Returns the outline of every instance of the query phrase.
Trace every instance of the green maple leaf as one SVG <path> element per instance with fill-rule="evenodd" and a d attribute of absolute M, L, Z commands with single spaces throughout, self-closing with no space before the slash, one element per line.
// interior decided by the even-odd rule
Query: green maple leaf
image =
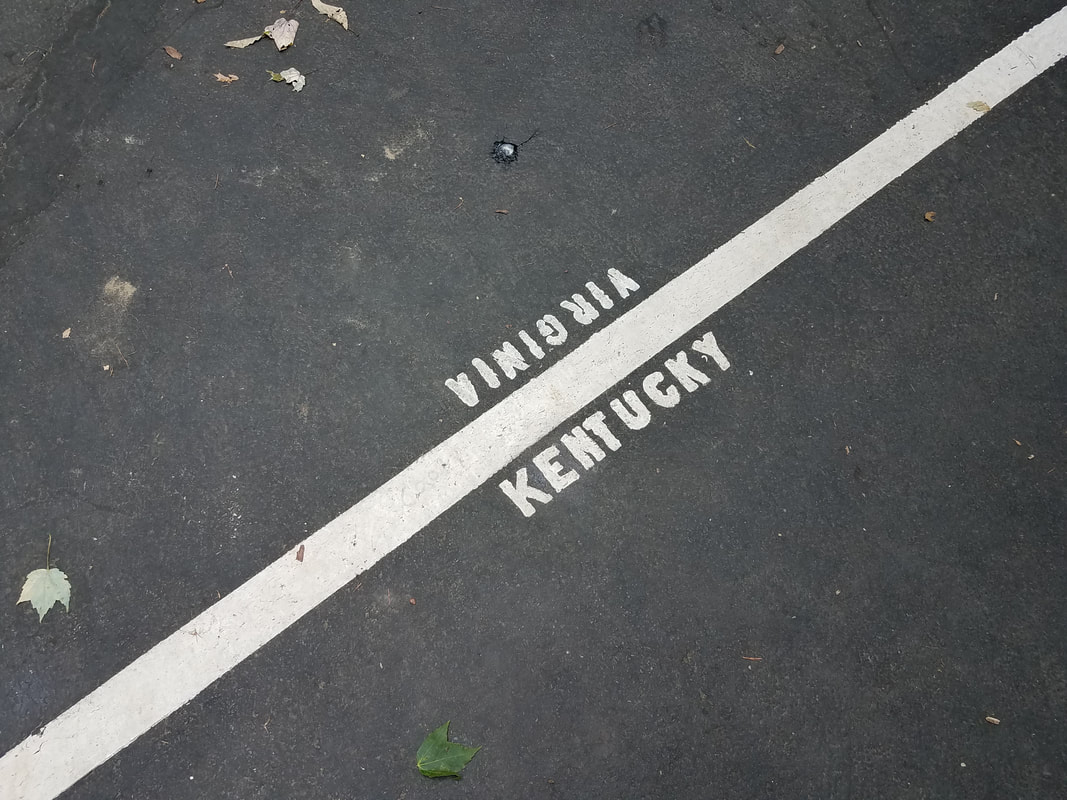
<path fill-rule="evenodd" d="M 23 586 L 17 605 L 28 600 L 39 615 L 39 623 L 45 615 L 57 602 L 62 603 L 68 612 L 71 589 L 69 581 L 65 573 L 54 567 L 46 569 L 37 569 L 29 573 Z"/>
<path fill-rule="evenodd" d="M 450 722 L 446 722 L 428 735 L 418 749 L 416 763 L 419 770 L 425 777 L 448 777 L 461 778 L 460 772 L 482 747 L 468 747 L 448 740 L 447 735 Z"/>

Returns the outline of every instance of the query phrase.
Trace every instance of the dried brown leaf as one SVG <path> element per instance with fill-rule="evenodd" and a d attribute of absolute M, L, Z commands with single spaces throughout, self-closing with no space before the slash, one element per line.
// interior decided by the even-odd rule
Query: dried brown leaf
<path fill-rule="evenodd" d="M 69 327 L 63 331 L 60 338 L 67 339 L 70 337 L 71 333 L 71 328 Z"/>
<path fill-rule="evenodd" d="M 221 82 L 225 84 L 228 84 L 233 82 L 239 80 L 238 76 L 233 74 L 227 75 L 220 73 L 215 73 L 214 76 L 218 82 Z"/>
<path fill-rule="evenodd" d="M 177 49 L 173 47 L 168 45 L 163 47 L 164 51 L 172 58 L 176 60 L 181 60 L 183 57 L 181 53 Z"/>
<path fill-rule="evenodd" d="M 924 220 L 928 222 L 933 222 L 936 216 L 936 212 L 932 211 L 929 211 L 924 214 Z"/>
<path fill-rule="evenodd" d="M 775 56 L 776 55 L 780 55 L 784 52 L 785 48 L 785 44 L 779 44 L 774 51 Z"/>

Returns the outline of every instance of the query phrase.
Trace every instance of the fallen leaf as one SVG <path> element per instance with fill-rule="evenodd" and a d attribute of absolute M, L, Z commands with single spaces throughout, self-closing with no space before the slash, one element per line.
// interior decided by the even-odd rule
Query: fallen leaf
<path fill-rule="evenodd" d="M 264 34 L 262 34 L 252 37 L 226 42 L 224 46 L 234 48 L 243 48 L 247 47 L 263 38 Z"/>
<path fill-rule="evenodd" d="M 305 545 L 301 544 L 298 549 L 296 556 L 296 560 L 299 562 L 303 562 L 305 550 Z"/>
<path fill-rule="evenodd" d="M 63 331 L 60 338 L 67 339 L 70 337 L 71 332 L 71 328 L 69 327 Z"/>
<path fill-rule="evenodd" d="M 785 44 L 779 44 L 774 51 L 775 56 L 776 55 L 780 55 L 784 52 L 785 48 Z"/>
<path fill-rule="evenodd" d="M 972 109 L 981 113 L 985 113 L 991 110 L 991 107 L 983 101 L 979 100 L 967 103 L 967 106 Z"/>
<path fill-rule="evenodd" d="M 279 82 L 283 81 L 292 85 L 294 91 L 299 92 L 304 88 L 306 81 L 305 77 L 299 71 L 294 68 L 290 68 L 279 73 L 268 70 L 267 71 L 270 76 L 272 81 Z"/>
<path fill-rule="evenodd" d="M 287 20 L 283 17 L 277 20 L 263 31 L 265 35 L 273 39 L 279 52 L 291 46 L 294 42 L 299 24 L 297 20 Z"/>
<path fill-rule="evenodd" d="M 45 615 L 57 602 L 62 603 L 68 612 L 71 588 L 67 576 L 61 570 L 54 568 L 38 569 L 29 573 L 24 584 L 17 605 L 28 600 L 39 615 L 39 623 Z"/>
<path fill-rule="evenodd" d="M 428 735 L 417 751 L 416 765 L 421 773 L 428 778 L 447 777 L 461 778 L 460 772 L 481 748 L 472 748 L 453 742 L 448 741 L 447 736 L 450 722 L 447 722 Z"/>
<path fill-rule="evenodd" d="M 312 0 L 312 6 L 322 14 L 337 22 L 347 31 L 349 27 L 346 13 L 341 7 L 329 5 L 318 0 Z"/>
<path fill-rule="evenodd" d="M 183 56 L 178 50 L 171 46 L 164 46 L 164 51 L 172 58 L 176 60 L 181 60 Z"/>
<path fill-rule="evenodd" d="M 999 725 L 1001 721 L 997 718 L 992 716 L 986 716 L 985 721 L 991 724 L 995 725 Z"/>
<path fill-rule="evenodd" d="M 240 79 L 238 76 L 233 74 L 227 75 L 220 73 L 215 73 L 214 77 L 216 77 L 217 81 L 225 84 L 229 84 Z"/>
<path fill-rule="evenodd" d="M 928 222 L 933 222 L 936 216 L 936 212 L 932 211 L 929 211 L 924 214 L 924 220 Z"/>

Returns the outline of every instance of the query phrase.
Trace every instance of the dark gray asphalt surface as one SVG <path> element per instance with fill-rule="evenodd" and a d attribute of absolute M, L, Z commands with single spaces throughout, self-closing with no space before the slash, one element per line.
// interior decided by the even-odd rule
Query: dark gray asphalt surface
<path fill-rule="evenodd" d="M 297 46 L 280 55 L 268 40 L 242 52 L 220 47 L 272 21 L 285 3 L 119 3 L 47 4 L 61 14 L 47 58 L 26 74 L 24 39 L 5 51 L 0 250 L 0 749 L 3 753 L 483 410 L 462 406 L 443 382 L 613 266 L 653 291 L 1050 13 L 1059 1 L 596 4 L 571 2 L 348 5 L 352 34 L 299 5 Z M 1026 87 L 716 315 L 708 325 L 734 364 L 526 521 L 492 481 L 63 796 L 67 798 L 304 798 L 1055 797 L 1067 782 L 1067 588 L 1065 236 L 1067 72 L 1062 64 Z M 428 782 L 412 766 L 421 737 L 449 718 L 455 739 L 484 746 L 460 782 Z M 50 533 L 53 559 L 73 581 L 72 610 L 38 618 L 16 599 L 25 574 L 40 565 Z M 488 156 L 493 141 L 539 133 L 506 169 Z M 301 94 L 268 80 L 265 71 L 294 66 L 308 75 Z"/>

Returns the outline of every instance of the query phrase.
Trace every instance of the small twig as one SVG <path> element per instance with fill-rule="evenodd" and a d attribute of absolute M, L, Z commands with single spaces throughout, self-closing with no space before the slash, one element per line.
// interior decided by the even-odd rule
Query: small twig
<path fill-rule="evenodd" d="M 751 143 L 747 138 L 743 137 L 743 139 L 748 146 L 753 149 L 757 149 L 756 146 Z"/>
<path fill-rule="evenodd" d="M 95 78 L 95 66 L 97 62 L 97 59 L 94 59 L 91 66 L 91 76 Z"/>
<path fill-rule="evenodd" d="M 458 9 L 448 7 L 438 6 L 432 6 L 430 7 L 437 10 L 458 11 L 460 10 Z"/>
<path fill-rule="evenodd" d="M 219 174 L 216 174 L 215 180 L 214 189 L 217 190 L 219 186 Z"/>
<path fill-rule="evenodd" d="M 46 553 L 46 565 L 45 569 L 48 570 L 50 562 L 50 549 L 52 541 L 52 536 L 53 535 L 49 534 L 48 543 Z"/>
<path fill-rule="evenodd" d="M 758 662 L 763 660 L 762 657 L 752 657 L 742 656 L 743 660 L 752 661 Z"/>
<path fill-rule="evenodd" d="M 498 209 L 493 213 L 507 215 L 510 211 L 503 209 Z"/>
<path fill-rule="evenodd" d="M 619 123 L 615 122 L 614 122 L 604 127 L 603 130 L 606 130 L 616 126 Z"/>
<path fill-rule="evenodd" d="M 263 725 L 263 728 L 266 733 L 269 724 L 272 718 L 269 715 L 268 718 Z"/>
<path fill-rule="evenodd" d="M 228 273 L 232 280 L 234 277 L 232 271 L 229 267 L 227 262 L 227 264 L 224 264 L 222 269 L 225 269 Z"/>
<path fill-rule="evenodd" d="M 459 197 L 459 202 L 453 209 L 453 211 L 458 209 L 463 205 L 464 201 L 463 197 Z"/>

